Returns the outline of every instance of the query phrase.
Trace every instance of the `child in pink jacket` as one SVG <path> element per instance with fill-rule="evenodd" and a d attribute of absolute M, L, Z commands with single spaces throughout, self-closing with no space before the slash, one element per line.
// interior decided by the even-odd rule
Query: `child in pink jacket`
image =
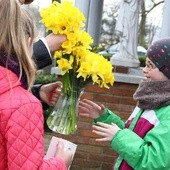
<path fill-rule="evenodd" d="M 0 3 L 0 71 L 0 170 L 35 170 L 42 169 L 46 170 L 50 169 L 61 170 L 66 170 L 72 160 L 72 153 L 69 151 L 64 151 L 62 143 L 58 143 L 57 156 L 51 159 L 44 159 L 44 148 L 43 137 L 44 133 L 43 126 L 43 113 L 42 106 L 38 99 L 36 98 L 29 92 L 34 80 L 36 70 L 33 62 L 31 58 L 32 54 L 32 46 L 35 33 L 33 22 L 29 15 L 25 10 L 21 8 L 18 0 L 1 0 Z"/>

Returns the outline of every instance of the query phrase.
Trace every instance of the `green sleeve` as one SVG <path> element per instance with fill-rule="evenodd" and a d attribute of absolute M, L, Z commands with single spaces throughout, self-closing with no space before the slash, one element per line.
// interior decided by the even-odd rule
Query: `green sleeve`
<path fill-rule="evenodd" d="M 109 124 L 114 123 L 118 126 L 119 126 L 119 128 L 123 129 L 125 125 L 125 124 L 121 119 L 120 117 L 116 115 L 111 111 L 109 109 L 105 109 L 105 111 L 103 115 L 98 118 L 94 119 L 94 122 L 92 123 L 96 124 L 97 122 L 101 122 Z"/>
<path fill-rule="evenodd" d="M 145 137 L 143 139 L 141 138 L 136 134 L 130 130 L 128 129 L 124 129 L 117 132 L 111 143 L 112 148 L 118 153 L 122 159 L 126 160 L 128 164 L 136 170 L 150 170 L 154 169 L 161 170 L 166 170 L 170 169 L 170 151 L 169 147 L 170 143 L 170 115 L 168 119 L 168 117 L 164 120 L 160 122 L 157 126 L 147 133 Z"/>

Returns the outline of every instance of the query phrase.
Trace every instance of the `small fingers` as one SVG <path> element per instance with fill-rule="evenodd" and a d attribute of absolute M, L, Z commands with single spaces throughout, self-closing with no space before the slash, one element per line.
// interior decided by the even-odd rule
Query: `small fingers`
<path fill-rule="evenodd" d="M 97 122 L 97 125 L 101 127 L 105 128 L 109 129 L 108 128 L 112 125 L 101 122 Z"/>
<path fill-rule="evenodd" d="M 85 117 L 89 117 L 89 114 L 83 113 L 79 113 L 79 115 Z"/>
<path fill-rule="evenodd" d="M 99 126 L 94 125 L 92 126 L 93 130 L 96 130 L 101 132 L 105 132 L 106 130 L 106 128 Z"/>
<path fill-rule="evenodd" d="M 62 141 L 60 140 L 57 145 L 57 148 L 60 149 L 64 149 L 64 145 Z"/>
<path fill-rule="evenodd" d="M 109 141 L 108 138 L 99 138 L 95 140 L 98 141 L 103 141 L 101 142 L 105 141 Z"/>
<path fill-rule="evenodd" d="M 86 103 L 82 101 L 79 101 L 79 106 L 85 108 L 89 107 L 90 106 Z"/>
<path fill-rule="evenodd" d="M 79 106 L 78 108 L 80 112 L 88 113 L 90 110 L 88 107 Z"/>
<path fill-rule="evenodd" d="M 101 131 L 96 130 L 92 130 L 92 133 L 96 133 L 94 134 L 104 137 L 106 137 L 106 133 Z"/>

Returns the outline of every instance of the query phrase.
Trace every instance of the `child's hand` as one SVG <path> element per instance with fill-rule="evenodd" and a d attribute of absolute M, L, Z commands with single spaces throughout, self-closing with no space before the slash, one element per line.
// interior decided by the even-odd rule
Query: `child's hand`
<path fill-rule="evenodd" d="M 58 82 L 51 83 L 41 86 L 40 90 L 39 94 L 40 92 L 40 97 L 42 101 L 43 101 L 50 106 L 54 106 L 58 100 L 60 96 L 61 92 L 61 88 L 62 84 L 60 81 L 56 81 Z"/>
<path fill-rule="evenodd" d="M 83 100 L 79 102 L 78 110 L 79 114 L 79 115 L 92 118 L 94 119 L 100 116 L 104 113 L 105 108 L 104 105 L 102 105 L 100 106 L 93 102 L 89 100 L 85 99 L 83 99 Z"/>
<path fill-rule="evenodd" d="M 96 139 L 96 141 L 111 141 L 115 135 L 120 129 L 116 124 L 112 123 L 111 125 L 109 124 L 104 123 L 100 122 L 97 122 L 97 126 L 95 125 L 92 126 L 93 130 L 92 132 L 100 136 L 103 136 L 100 138 Z"/>
<path fill-rule="evenodd" d="M 61 158 L 61 160 L 62 158 L 65 163 L 68 169 L 68 167 L 69 167 L 71 163 L 73 158 L 73 154 L 72 151 L 68 150 L 66 150 L 64 149 L 64 145 L 62 141 L 59 141 L 58 146 L 57 144 L 57 149 L 56 156 Z"/>

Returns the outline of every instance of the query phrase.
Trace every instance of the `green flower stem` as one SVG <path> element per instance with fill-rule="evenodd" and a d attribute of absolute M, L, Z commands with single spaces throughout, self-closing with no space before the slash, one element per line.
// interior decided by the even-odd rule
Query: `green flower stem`
<path fill-rule="evenodd" d="M 62 110 L 63 108 L 61 119 L 57 129 L 58 129 L 59 132 L 62 132 L 64 128 L 68 127 L 67 126 L 68 112 L 69 105 L 67 96 L 64 100 L 65 100 L 65 105 L 63 105 Z"/>
<path fill-rule="evenodd" d="M 56 105 L 55 109 L 48 119 L 47 122 L 48 125 L 50 129 L 59 133 L 64 134 L 74 134 L 77 129 L 77 103 L 79 95 L 79 90 L 71 90 L 69 95 L 65 95 L 63 94 L 60 98 L 57 104 Z"/>
<path fill-rule="evenodd" d="M 79 98 L 81 90 L 81 87 L 79 87 L 79 82 L 76 76 L 76 71 L 74 70 L 70 70 L 70 71 L 63 75 L 62 80 L 63 85 L 62 92 L 62 97 L 61 95 L 52 114 L 51 114 L 47 120 L 47 124 L 51 130 L 63 134 L 73 134 L 76 132 L 77 128 L 77 102 Z M 75 65 L 75 61 L 73 64 Z M 75 68 L 74 65 L 73 68 Z"/>
<path fill-rule="evenodd" d="M 64 99 L 63 96 L 61 96 L 58 101 L 54 109 L 54 110 L 47 120 L 47 124 L 51 130 L 56 131 L 57 125 L 60 124 L 61 120 L 60 121 L 61 117 L 63 117 L 63 113 L 64 111 L 65 110 L 65 106 L 67 102 L 66 100 L 62 100 Z M 64 109 L 63 111 L 63 109 L 63 107 Z"/>
<path fill-rule="evenodd" d="M 71 117 L 70 124 L 71 122 L 70 127 L 70 131 L 73 132 L 75 131 L 77 122 L 76 121 L 76 115 L 77 117 L 76 112 L 76 97 L 78 97 L 74 94 L 76 94 L 76 91 L 72 91 L 71 94 L 70 99 L 71 97 L 70 104 L 70 112 L 69 110 L 70 114 L 70 119 Z"/>

